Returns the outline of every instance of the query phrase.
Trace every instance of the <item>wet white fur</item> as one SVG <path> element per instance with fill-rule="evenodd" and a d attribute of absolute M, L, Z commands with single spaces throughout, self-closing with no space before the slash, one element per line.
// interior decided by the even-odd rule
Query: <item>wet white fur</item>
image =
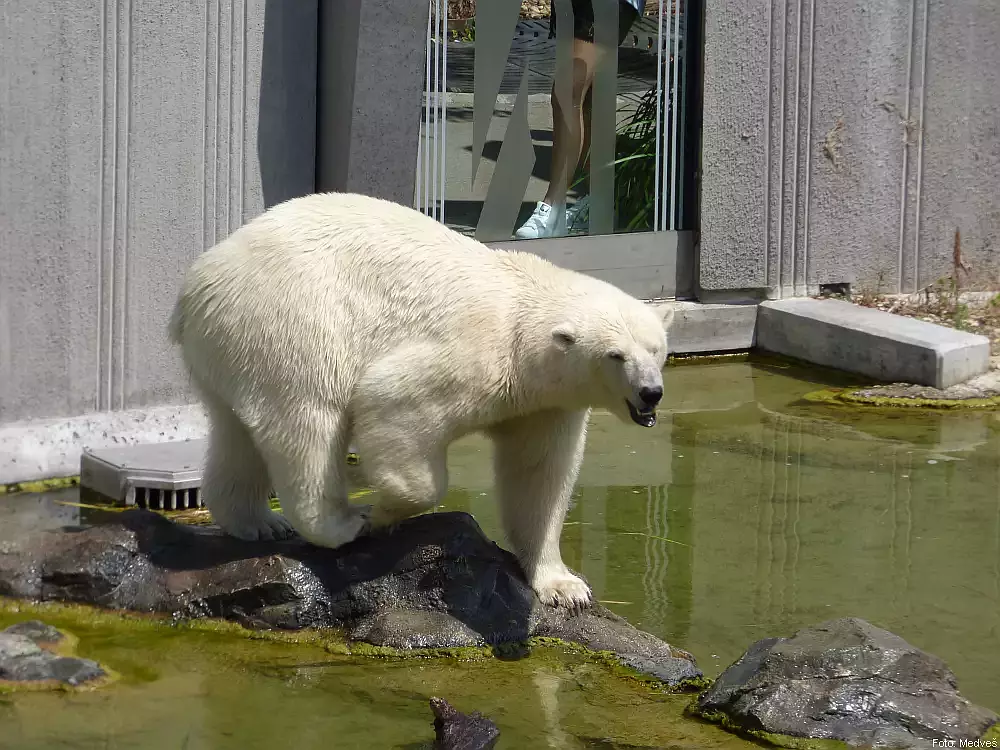
<path fill-rule="evenodd" d="M 508 541 L 537 593 L 545 603 L 583 604 L 590 600 L 590 588 L 563 565 L 559 545 L 561 529 L 582 459 L 590 407 L 603 406 L 629 421 L 626 398 L 636 403 L 640 387 L 661 385 L 669 317 L 603 281 L 559 268 L 528 253 L 495 251 L 411 209 L 385 201 L 350 194 L 318 194 L 290 200 L 267 211 L 200 256 L 188 272 L 170 324 L 170 337 L 177 344 L 212 421 L 204 498 L 216 522 L 231 535 L 245 539 L 284 537 L 294 531 L 315 544 L 337 548 L 373 526 L 387 525 L 435 507 L 447 490 L 446 450 L 451 442 L 473 431 L 484 431 L 495 443 L 496 488 Z M 343 468 L 350 439 L 377 497 L 373 507 L 349 504 Z M 285 517 L 269 510 L 268 493 L 273 487 L 280 498 Z M 625 362 L 608 357 L 613 350 L 623 354 Z"/>

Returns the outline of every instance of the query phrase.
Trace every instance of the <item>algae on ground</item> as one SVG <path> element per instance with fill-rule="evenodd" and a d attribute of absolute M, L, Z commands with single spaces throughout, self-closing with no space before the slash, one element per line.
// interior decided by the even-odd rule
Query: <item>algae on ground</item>
<path fill-rule="evenodd" d="M 565 739 L 599 737 L 625 745 L 661 747 L 680 740 L 687 747 L 746 750 L 745 740 L 682 716 L 688 697 L 658 690 L 646 679 L 619 679 L 626 673 L 578 645 L 542 637 L 517 647 L 422 650 L 410 654 L 363 644 L 346 644 L 342 634 L 302 631 L 295 633 L 250 631 L 232 622 L 188 621 L 143 614 L 121 614 L 77 605 L 29 603 L 0 598 L 0 627 L 17 620 L 36 618 L 79 633 L 85 656 L 116 665 L 123 679 L 107 700 L 130 708 L 116 713 L 108 728 L 91 725 L 95 716 L 111 716 L 97 695 L 59 709 L 59 719 L 41 731 L 39 723 L 53 705 L 21 701 L 23 731 L 38 735 L 16 745 L 23 750 L 44 750 L 54 739 L 87 737 L 106 730 L 108 737 L 151 738 L 171 721 L 170 712 L 157 708 L 167 702 L 179 727 L 172 745 L 150 743 L 149 747 L 183 746 L 184 735 L 221 750 L 237 748 L 240 733 L 272 739 L 287 731 L 287 739 L 299 738 L 298 720 L 313 714 L 321 705 L 336 705 L 340 710 L 322 713 L 321 726 L 337 730 L 338 743 L 372 742 L 379 747 L 400 746 L 413 727 L 429 726 L 426 692 L 447 693 L 462 710 L 480 710 L 499 723 L 512 746 L 529 747 L 549 736 Z M 217 732 L 235 732 L 232 738 L 212 744 Z M 272 720 L 249 706 L 266 706 L 274 712 Z M 255 718 L 249 719 L 228 719 L 249 710 Z M 206 711 L 189 713 L 193 706 L 204 706 Z"/>
<path fill-rule="evenodd" d="M 0 484 L 0 496 L 21 493 L 42 493 L 79 486 L 81 477 L 77 476 L 59 477 L 37 480 Z"/>
<path fill-rule="evenodd" d="M 535 651 L 553 651 L 580 656 L 586 660 L 605 667 L 616 677 L 640 684 L 658 692 L 680 693 L 705 690 L 711 683 L 706 678 L 690 679 L 674 686 L 627 666 L 612 652 L 591 649 L 581 644 L 550 637 L 532 637 L 523 642 L 484 646 L 401 649 L 387 646 L 379 646 L 349 639 L 344 631 L 338 629 L 266 630 L 251 630 L 235 622 L 212 618 L 181 618 L 174 616 L 103 610 L 85 605 L 50 602 L 38 603 L 22 601 L 0 596 L 0 625 L 5 626 L 29 616 L 49 623 L 60 629 L 67 627 L 100 627 L 149 633 L 187 630 L 193 632 L 224 634 L 243 639 L 317 647 L 332 655 L 349 657 L 391 660 L 448 659 L 455 661 L 479 661 L 493 659 L 517 659 Z"/>

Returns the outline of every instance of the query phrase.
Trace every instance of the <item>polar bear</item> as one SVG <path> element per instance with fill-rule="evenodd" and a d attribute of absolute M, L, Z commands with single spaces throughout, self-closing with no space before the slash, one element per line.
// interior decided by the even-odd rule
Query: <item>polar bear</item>
<path fill-rule="evenodd" d="M 491 249 L 408 207 L 359 194 L 325 193 L 292 199 L 268 210 L 195 259 L 185 278 L 168 327 L 206 409 L 211 427 L 203 487 L 204 500 L 216 523 L 230 535 L 247 540 L 281 538 L 296 533 L 314 544 L 335 548 L 368 531 L 435 508 L 448 488 L 446 453 L 451 442 L 473 431 L 486 433 L 495 446 L 495 480 L 504 530 L 529 582 L 544 604 L 582 606 L 591 600 L 590 588 L 564 566 L 559 545 L 561 530 L 582 459 L 591 407 L 603 407 L 642 426 L 652 427 L 661 397 L 671 310 L 660 311 L 595 278 L 560 268 L 533 254 Z M 349 504 L 344 472 L 349 441 L 356 447 L 376 500 L 373 506 Z M 272 512 L 267 500 L 273 487 L 285 516 Z"/>

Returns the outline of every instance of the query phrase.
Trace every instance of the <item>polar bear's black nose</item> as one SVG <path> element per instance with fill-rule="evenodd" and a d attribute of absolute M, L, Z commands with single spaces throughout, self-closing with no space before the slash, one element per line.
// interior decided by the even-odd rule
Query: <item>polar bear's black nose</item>
<path fill-rule="evenodd" d="M 639 392 L 639 395 L 643 402 L 651 406 L 654 406 L 658 404 L 662 398 L 663 392 L 662 387 L 642 387 Z"/>

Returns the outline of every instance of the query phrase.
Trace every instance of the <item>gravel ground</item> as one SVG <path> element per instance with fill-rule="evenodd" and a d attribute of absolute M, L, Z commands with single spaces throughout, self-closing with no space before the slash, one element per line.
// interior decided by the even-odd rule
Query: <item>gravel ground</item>
<path fill-rule="evenodd" d="M 854 294 L 851 302 L 861 305 L 988 337 L 991 342 L 991 352 L 995 358 L 1000 357 L 1000 292 L 977 292 L 955 295 L 949 294 L 909 295 L 874 295 Z"/>

